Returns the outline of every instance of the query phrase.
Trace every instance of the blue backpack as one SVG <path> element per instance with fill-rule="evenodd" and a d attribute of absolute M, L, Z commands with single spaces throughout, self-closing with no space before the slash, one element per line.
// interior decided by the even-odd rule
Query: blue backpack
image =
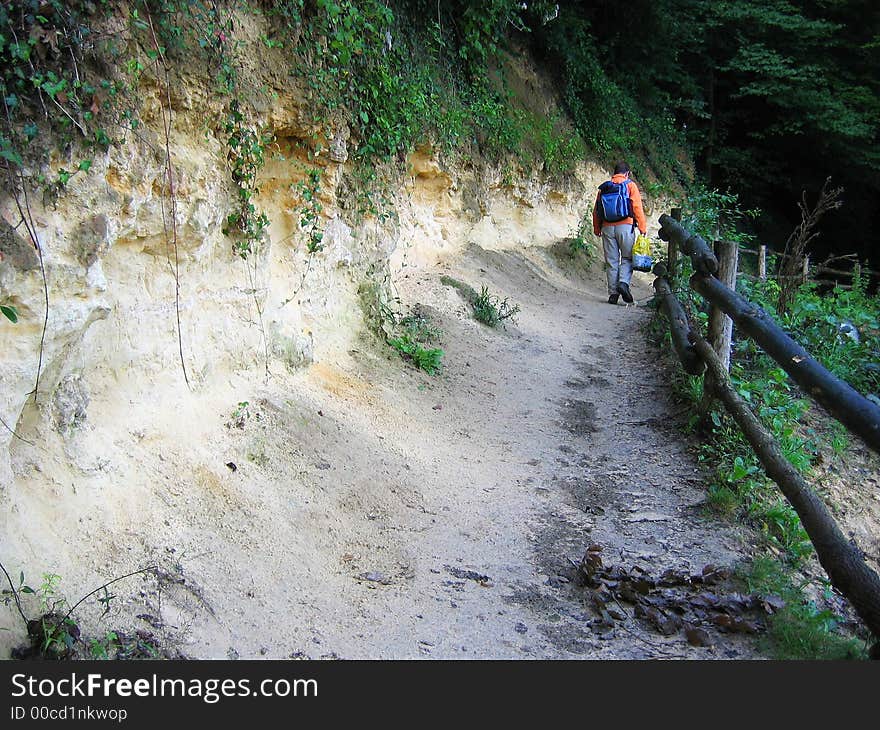
<path fill-rule="evenodd" d="M 601 219 L 606 222 L 618 222 L 633 216 L 632 203 L 629 194 L 628 186 L 630 181 L 626 179 L 619 183 L 608 180 L 599 186 L 600 196 L 598 207 Z"/>

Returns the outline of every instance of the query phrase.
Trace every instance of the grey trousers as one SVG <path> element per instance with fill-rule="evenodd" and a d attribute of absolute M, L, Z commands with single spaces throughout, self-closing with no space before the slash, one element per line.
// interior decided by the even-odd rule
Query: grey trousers
<path fill-rule="evenodd" d="M 630 223 L 621 225 L 607 225 L 602 228 L 601 233 L 605 260 L 608 289 L 609 294 L 616 294 L 618 283 L 630 284 L 632 273 L 632 252 L 636 237 L 635 230 Z"/>

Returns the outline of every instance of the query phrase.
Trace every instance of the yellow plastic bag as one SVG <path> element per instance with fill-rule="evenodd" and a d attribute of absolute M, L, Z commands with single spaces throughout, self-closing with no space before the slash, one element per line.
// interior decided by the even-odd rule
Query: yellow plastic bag
<path fill-rule="evenodd" d="M 633 270 L 650 272 L 653 265 L 651 246 L 651 239 L 647 236 L 643 234 L 639 234 L 633 246 Z"/>

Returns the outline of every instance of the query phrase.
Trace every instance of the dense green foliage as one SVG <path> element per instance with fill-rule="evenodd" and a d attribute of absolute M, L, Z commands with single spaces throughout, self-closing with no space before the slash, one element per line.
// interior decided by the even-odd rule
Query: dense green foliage
<path fill-rule="evenodd" d="M 534 19 L 534 45 L 539 55 L 543 55 L 558 72 L 563 97 L 579 131 L 595 152 L 607 159 L 622 155 L 628 156 L 637 172 L 642 160 L 653 167 L 655 173 L 669 180 L 686 181 L 686 176 L 677 158 L 685 140 L 664 100 L 645 97 L 644 72 L 633 67 L 631 51 L 622 42 L 618 53 L 612 39 L 625 37 L 625 32 L 633 32 L 631 17 L 643 17 L 637 12 L 630 14 L 629 8 L 611 3 L 590 3 L 568 2 L 559 4 L 559 16 L 542 24 L 537 18 L 546 16 L 546 4 L 532 4 L 536 15 Z M 596 20 L 619 8 L 627 10 L 620 18 L 620 27 L 604 27 Z"/>
<path fill-rule="evenodd" d="M 820 290 L 816 282 L 808 282 L 800 287 L 793 303 L 780 320 L 783 327 L 804 346 L 828 370 L 864 394 L 880 395 L 880 295 L 867 293 L 867 280 L 856 271 L 851 288 L 836 287 L 831 290 Z M 740 290 L 774 316 L 779 287 L 775 281 L 755 282 L 742 278 L 739 283 Z M 751 358 L 766 357 L 744 342 L 741 346 L 742 356 Z"/>
<path fill-rule="evenodd" d="M 44 163 L 51 148 L 45 144 L 45 134 L 52 134 L 59 149 L 77 142 L 81 157 L 71 161 L 70 170 L 60 166 L 51 180 L 40 170 L 32 174 L 51 199 L 77 174 L 88 172 L 92 164 L 90 156 L 94 150 L 105 150 L 112 141 L 111 129 L 124 121 L 119 116 L 130 117 L 129 112 L 121 112 L 117 100 L 127 89 L 125 72 L 102 72 L 84 62 L 100 53 L 110 60 L 118 58 L 118 48 L 110 37 L 94 33 L 90 22 L 99 11 L 94 3 L 39 2 L 35 0 L 20 0 L 0 5 L 0 96 L 3 106 L 0 115 L 0 159 L 6 174 L 7 190 L 19 188 L 16 178 L 23 166 Z M 101 11 L 107 12 L 107 3 L 100 3 Z"/>
<path fill-rule="evenodd" d="M 797 202 L 803 189 L 815 195 L 828 175 L 846 190 L 844 207 L 826 221 L 825 230 L 837 224 L 833 246 L 870 255 L 875 240 L 866 240 L 865 229 L 877 217 L 880 194 L 880 150 L 877 145 L 880 121 L 880 5 L 869 0 L 719 0 L 633 0 L 624 4 L 603 0 L 559 2 L 559 17 L 536 32 L 542 48 L 558 63 L 569 107 L 582 133 L 599 150 L 639 153 L 652 163 L 668 166 L 673 160 L 670 141 L 684 134 L 708 184 L 737 191 L 746 206 L 763 208 L 769 215 L 757 222 L 757 230 L 768 243 L 782 244 L 798 219 Z"/>

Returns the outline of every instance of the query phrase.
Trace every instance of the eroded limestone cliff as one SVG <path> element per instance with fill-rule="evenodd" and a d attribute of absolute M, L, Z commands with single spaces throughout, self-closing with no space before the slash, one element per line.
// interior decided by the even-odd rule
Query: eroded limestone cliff
<path fill-rule="evenodd" d="M 488 251 L 548 246 L 572 234 L 604 173 L 588 162 L 565 178 L 440 152 L 441 143 L 427 141 L 407 157 L 404 172 L 380 171 L 374 190 L 379 214 L 360 212 L 351 151 L 358 145 L 345 125 L 317 117 L 307 95 L 294 87 L 274 49 L 263 48 L 260 55 L 241 59 L 252 88 L 261 88 L 252 125 L 271 134 L 254 202 L 270 221 L 264 238 L 246 260 L 236 255 L 222 228 L 237 196 L 220 127 L 223 111 L 204 69 L 178 69 L 170 88 L 146 73 L 139 85 L 139 128 L 93 160 L 89 173 L 74 176 L 58 200 L 28 199 L 49 296 L 47 311 L 39 257 L 23 229 L 15 199 L 0 197 L 0 300 L 16 305 L 20 322 L 0 324 L 0 414 L 8 428 L 0 429 L 0 554 L 13 571 L 61 573 L 71 594 L 129 569 L 195 549 L 209 552 L 233 575 L 252 569 L 263 587 L 274 581 L 273 560 L 290 559 L 307 566 L 319 560 L 325 527 L 345 519 L 328 512 L 291 517 L 287 503 L 309 456 L 307 442 L 292 444 L 289 454 L 269 453 L 258 437 L 243 447 L 252 463 L 275 469 L 275 479 L 229 484 L 237 465 L 228 459 L 223 436 L 260 401 L 263 422 L 289 421 L 310 398 L 309 383 L 339 396 L 359 398 L 370 387 L 345 371 L 353 350 L 385 347 L 369 331 L 370 308 L 378 301 L 394 307 L 395 287 L 411 270 L 441 262 L 475 243 Z M 321 250 L 307 253 L 302 221 L 307 183 L 320 201 Z M 524 57 L 510 61 L 519 86 L 552 107 L 554 98 Z M 242 30 L 258 38 L 265 30 L 257 17 L 242 20 Z M 170 154 L 174 195 L 168 185 L 166 149 Z M 55 155 L 52 171 L 72 163 Z M 302 414 L 304 427 L 315 417 Z"/>

